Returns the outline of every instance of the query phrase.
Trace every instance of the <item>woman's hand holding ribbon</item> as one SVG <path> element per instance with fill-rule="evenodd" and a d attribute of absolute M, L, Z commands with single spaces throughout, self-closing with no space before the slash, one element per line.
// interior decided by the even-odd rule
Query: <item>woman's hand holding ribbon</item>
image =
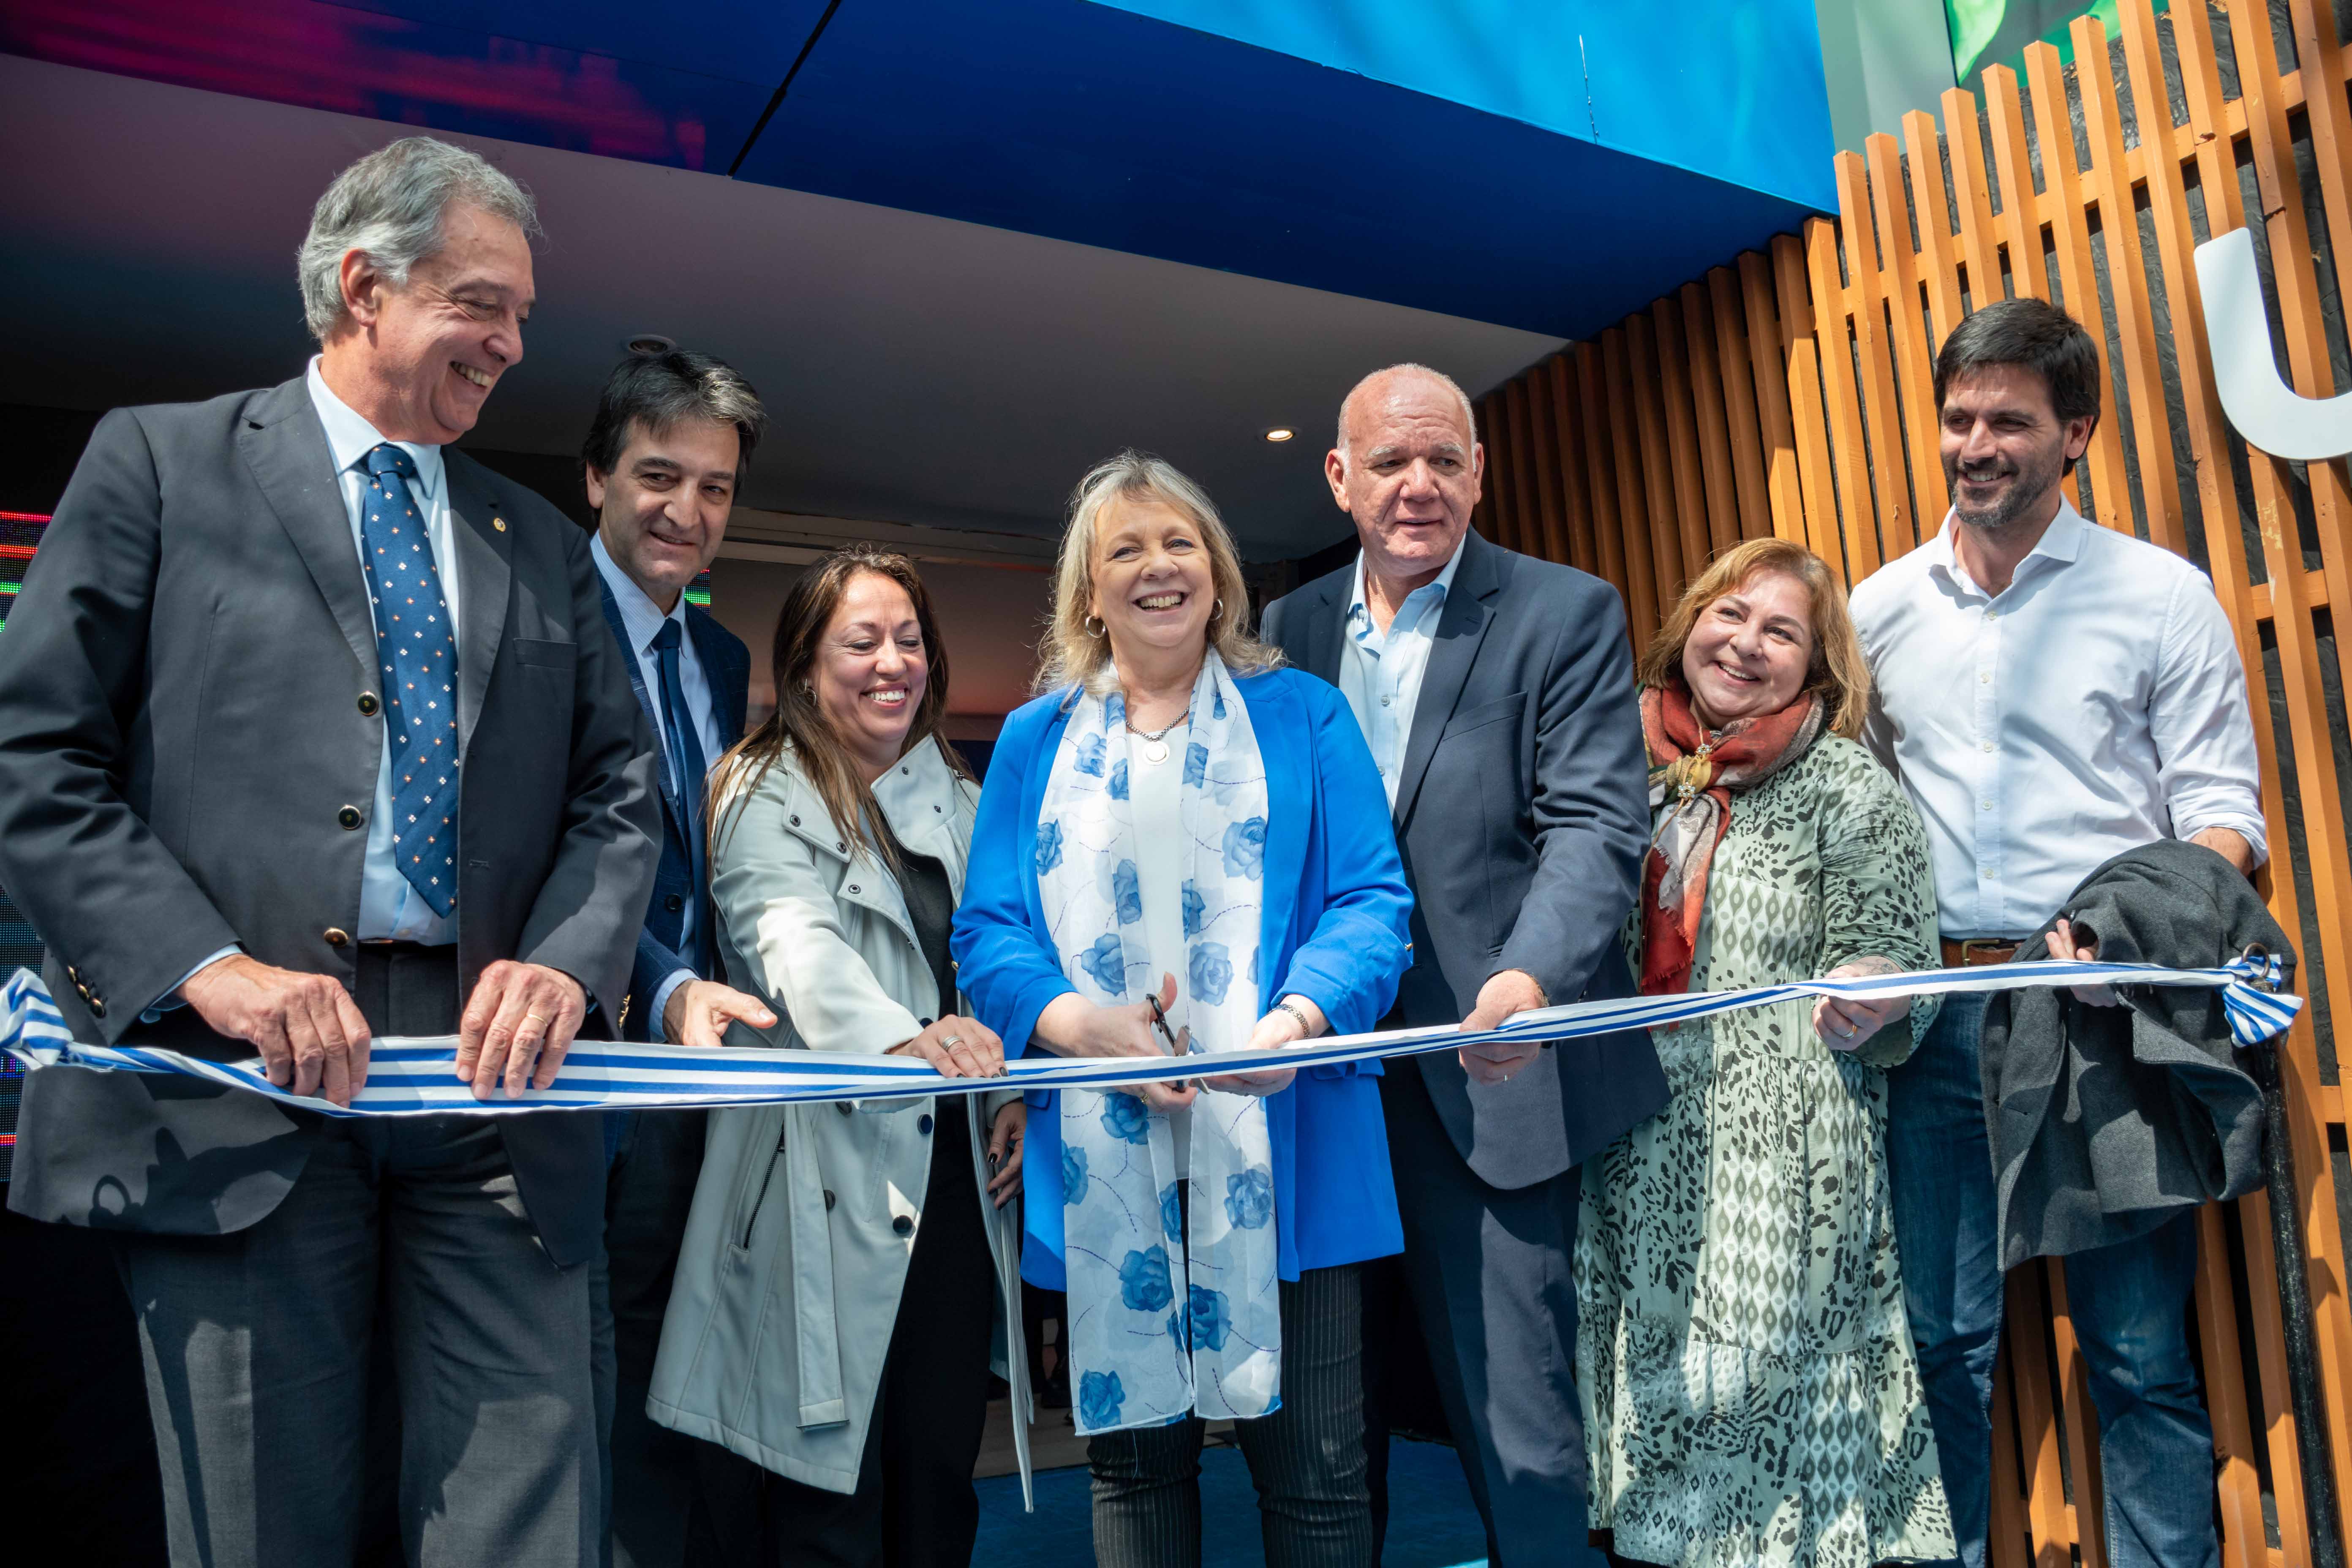
<path fill-rule="evenodd" d="M 1158 1058 L 1185 1055 L 1190 1046 L 1189 1029 L 1175 1032 L 1171 1041 L 1164 1041 L 1155 1028 L 1155 1014 L 1150 1002 L 1101 1007 L 1086 1002 L 1073 991 L 1055 999 L 1040 1015 L 1033 1035 L 1056 1054 L 1067 1057 Z M 1196 1088 L 1181 1080 L 1117 1086 L 1118 1091 L 1136 1095 L 1152 1109 L 1165 1112 L 1189 1108 L 1198 1095 Z M 1162 1012 L 1175 1002 L 1176 984 L 1172 974 L 1165 974 L 1158 995 Z"/>
<path fill-rule="evenodd" d="M 929 1025 L 916 1037 L 890 1048 L 887 1054 L 914 1055 L 928 1062 L 942 1077 L 995 1078 L 1004 1074 L 1002 1041 L 995 1033 L 973 1018 L 948 1015 Z"/>

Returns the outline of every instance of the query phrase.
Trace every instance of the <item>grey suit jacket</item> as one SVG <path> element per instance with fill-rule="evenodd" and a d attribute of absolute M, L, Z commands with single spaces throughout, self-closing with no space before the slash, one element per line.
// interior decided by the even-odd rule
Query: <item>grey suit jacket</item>
<path fill-rule="evenodd" d="M 1457 1021 L 1468 1015 L 1485 981 L 1506 968 L 1533 974 L 1554 1003 L 1633 993 L 1618 935 L 1635 897 L 1647 830 L 1645 768 L 1623 613 L 1614 590 L 1587 574 L 1500 549 L 1469 533 L 1433 643 L 1402 766 L 1393 815 L 1414 900 L 1414 963 L 1400 986 L 1398 1010 L 1408 1026 Z M 1570 1168 L 1664 1105 L 1667 1086 L 1644 1031 L 1559 1044 L 1506 1085 L 1476 1086 L 1450 1052 L 1389 1063 L 1389 1072 L 1419 1070 L 1453 1143 L 1480 1179 L 1503 1189 L 1530 1185 Z M 1353 565 L 1304 586 L 1267 608 L 1264 633 L 1296 665 L 1337 684 Z"/>
<path fill-rule="evenodd" d="M 252 1048 L 214 1035 L 185 1007 L 142 1026 L 139 1016 L 208 954 L 234 942 L 265 963 L 353 978 L 365 833 L 386 725 L 376 699 L 379 664 L 364 581 L 322 427 L 301 380 L 192 405 L 117 409 L 98 425 L 21 588 L 0 659 L 0 875 L 49 948 L 46 978 L 75 1037 L 236 1058 Z M 458 740 L 463 758 L 457 958 L 466 991 L 494 960 L 520 959 L 562 969 L 591 993 L 591 1028 L 618 1016 L 657 853 L 650 744 L 603 617 L 588 537 L 547 502 L 453 449 L 446 453 L 460 585 Z M 320 1121 L 249 1094 L 172 1079 L 72 1070 L 31 1074 L 26 1088 L 10 1206 L 40 1219 L 173 1234 L 233 1233 L 269 1214 L 304 1168 Z M 600 1118 L 549 1113 L 500 1121 L 524 1203 L 552 1258 L 566 1266 L 593 1256 L 604 1205 Z"/>

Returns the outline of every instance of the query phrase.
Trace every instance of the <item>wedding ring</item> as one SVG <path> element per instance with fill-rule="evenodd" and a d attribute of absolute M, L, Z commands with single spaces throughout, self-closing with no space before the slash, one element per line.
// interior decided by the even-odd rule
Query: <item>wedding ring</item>
<path fill-rule="evenodd" d="M 944 1039 L 942 1043 L 942 1048 L 951 1049 L 965 1043 L 961 1037 L 951 1036 Z"/>

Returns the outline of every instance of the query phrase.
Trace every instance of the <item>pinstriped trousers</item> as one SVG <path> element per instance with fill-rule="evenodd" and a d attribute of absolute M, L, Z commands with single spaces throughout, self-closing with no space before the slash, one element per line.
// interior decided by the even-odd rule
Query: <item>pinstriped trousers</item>
<path fill-rule="evenodd" d="M 1365 1453 L 1361 1264 L 1305 1270 L 1298 1280 L 1278 1282 L 1278 1303 L 1283 1336 L 1280 1407 L 1268 1416 L 1236 1422 L 1234 1431 L 1258 1491 L 1265 1559 L 1270 1568 L 1370 1568 L 1376 1561 Z M 1110 1433 L 1089 1440 L 1095 1546 L 1099 1568 L 1198 1568 L 1202 1537 L 1198 1480 L 1205 1423 L 1192 1417 L 1169 1426 Z"/>

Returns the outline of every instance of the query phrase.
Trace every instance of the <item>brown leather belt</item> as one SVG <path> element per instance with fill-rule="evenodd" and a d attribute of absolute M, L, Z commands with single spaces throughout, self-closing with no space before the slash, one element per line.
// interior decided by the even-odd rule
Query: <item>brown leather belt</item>
<path fill-rule="evenodd" d="M 1944 968 L 1970 967 L 2007 963 L 2016 956 L 2025 939 L 1990 938 L 1975 938 L 1963 940 L 1941 939 L 1941 950 Z"/>

